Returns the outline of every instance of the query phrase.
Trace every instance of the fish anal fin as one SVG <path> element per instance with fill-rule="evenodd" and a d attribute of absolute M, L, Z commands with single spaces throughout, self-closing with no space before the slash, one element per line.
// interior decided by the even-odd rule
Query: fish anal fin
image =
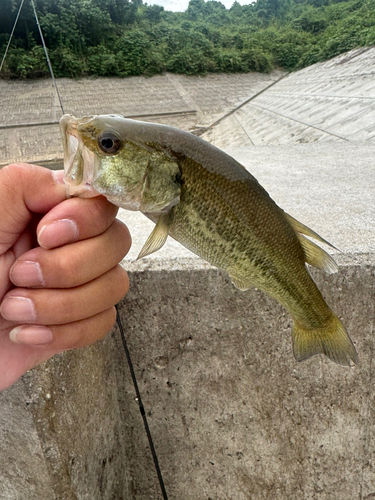
<path fill-rule="evenodd" d="M 310 237 L 327 245 L 336 250 L 338 250 L 338 249 L 326 240 L 324 239 L 314 231 L 305 225 L 303 224 L 293 217 L 285 212 L 284 213 L 284 214 L 286 218 L 295 231 L 296 233 L 300 233 Z"/>
<path fill-rule="evenodd" d="M 249 282 L 242 278 L 239 278 L 232 275 L 229 275 L 230 278 L 232 282 L 235 287 L 242 291 L 245 291 L 252 287 L 252 286 Z"/>
<path fill-rule="evenodd" d="M 167 214 L 159 217 L 159 218 L 153 230 L 146 241 L 137 258 L 138 260 L 159 250 L 165 243 L 167 239 L 170 225 L 169 220 L 170 222 L 169 214 Z"/>
<path fill-rule="evenodd" d="M 297 322 L 294 322 L 292 334 L 294 355 L 297 361 L 302 361 L 318 354 L 323 354 L 336 363 L 346 366 L 350 366 L 351 362 L 358 363 L 358 356 L 354 346 L 341 322 L 333 312 L 331 316 L 324 327 L 312 330 L 305 328 Z"/>
<path fill-rule="evenodd" d="M 312 266 L 321 269 L 329 274 L 337 272 L 338 267 L 334 260 L 330 255 L 317 245 L 297 232 L 297 236 L 300 242 L 304 252 L 305 257 L 305 261 Z"/>

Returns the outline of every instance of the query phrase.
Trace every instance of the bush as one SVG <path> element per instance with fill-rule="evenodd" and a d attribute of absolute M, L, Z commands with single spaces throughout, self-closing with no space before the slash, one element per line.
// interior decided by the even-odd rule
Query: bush
<path fill-rule="evenodd" d="M 116 64 L 120 75 L 124 76 L 142 74 L 146 68 L 146 62 L 147 52 L 150 50 L 151 46 L 146 34 L 137 29 L 124 33 L 118 41 L 115 47 L 116 53 Z"/>
<path fill-rule="evenodd" d="M 39 46 L 35 46 L 30 51 L 20 48 L 9 49 L 7 57 L 5 61 L 5 66 L 3 70 L 5 75 L 12 78 L 37 78 L 49 75 L 49 72 L 43 48 Z"/>
<path fill-rule="evenodd" d="M 241 57 L 243 67 L 243 71 L 247 72 L 250 71 L 255 71 L 268 73 L 272 70 L 274 66 L 273 62 L 273 58 L 271 54 L 264 52 L 259 49 L 249 49 L 242 52 Z"/>
<path fill-rule="evenodd" d="M 171 55 L 167 61 L 166 70 L 177 73 L 184 73 L 189 75 L 200 74 L 204 74 L 210 71 L 215 71 L 216 67 L 214 62 L 211 58 L 207 57 L 201 49 L 197 49 L 191 46 L 187 46 L 179 51 L 177 54 Z"/>
<path fill-rule="evenodd" d="M 82 57 L 77 56 L 73 51 L 73 50 L 67 47 L 60 47 L 50 52 L 50 57 L 55 76 L 60 77 L 66 77 L 73 78 L 82 76 L 87 74 L 87 69 L 86 60 Z"/>
<path fill-rule="evenodd" d="M 90 47 L 88 51 L 87 60 L 87 66 L 89 74 L 96 76 L 116 76 L 118 73 L 117 63 L 115 54 L 101 44 L 96 47 Z"/>

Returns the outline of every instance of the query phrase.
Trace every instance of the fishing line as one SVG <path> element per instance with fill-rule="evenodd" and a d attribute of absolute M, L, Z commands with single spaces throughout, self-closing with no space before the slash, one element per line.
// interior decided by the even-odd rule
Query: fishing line
<path fill-rule="evenodd" d="M 136 395 L 136 400 L 139 406 L 148 440 L 159 482 L 163 497 L 163 500 L 168 500 L 168 498 L 159 464 L 152 437 L 149 427 L 145 410 L 139 389 L 130 355 L 126 341 L 124 331 L 118 309 L 118 305 L 116 305 L 116 319 L 119 329 L 128 364 L 134 387 Z M 55 78 L 45 42 L 33 0 L 30 0 L 34 13 L 39 32 L 52 80 L 60 105 L 63 115 L 65 114 L 62 102 Z M 0 73 L 2 68 L 12 39 L 19 17 L 24 1 L 22 0 L 11 33 L 0 67 Z"/>
<path fill-rule="evenodd" d="M 62 102 L 57 85 L 54 75 L 48 52 L 43 35 L 33 0 L 30 0 L 33 10 L 37 25 L 40 36 L 45 54 L 48 66 L 51 76 L 52 80 L 59 102 L 62 113 L 64 115 L 64 111 Z M 0 67 L 0 72 L 1 72 L 5 59 L 7 55 L 10 44 L 13 37 L 16 26 L 25 0 L 22 0 L 14 23 L 2 60 Z"/>
<path fill-rule="evenodd" d="M 148 440 L 154 463 L 163 497 L 164 500 L 168 500 L 168 499 L 163 479 L 155 449 L 149 427 L 145 410 L 142 401 L 138 386 L 134 370 L 129 351 L 127 345 L 121 320 L 119 313 L 118 305 L 116 305 L 116 318 L 119 328 L 123 345 L 126 355 L 135 391 L 136 395 L 136 400 L 139 406 Z"/>
<path fill-rule="evenodd" d="M 30 0 L 32 5 L 36 21 L 41 39 L 47 61 L 53 84 L 55 88 L 63 115 L 65 114 L 64 111 L 60 95 L 58 89 L 56 81 L 54 75 L 51 63 L 49 57 L 48 52 L 43 35 L 37 14 L 33 0 Z"/>

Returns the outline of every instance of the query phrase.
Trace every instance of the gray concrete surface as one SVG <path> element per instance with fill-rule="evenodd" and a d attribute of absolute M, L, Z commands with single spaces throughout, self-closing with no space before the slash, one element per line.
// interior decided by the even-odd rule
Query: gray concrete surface
<path fill-rule="evenodd" d="M 294 143 L 336 141 L 342 142 L 351 141 L 371 141 L 375 139 L 375 47 L 368 47 L 354 50 L 323 63 L 319 63 L 288 75 L 265 92 L 260 94 L 226 118 L 209 127 L 202 137 L 221 148 Z"/>
<path fill-rule="evenodd" d="M 242 143 L 227 151 L 244 163 L 283 208 L 337 246 L 343 253 L 333 252 L 340 270 L 331 276 L 315 270 L 311 272 L 328 303 L 343 320 L 359 352 L 360 364 L 348 370 L 318 356 L 301 364 L 294 361 L 291 350 L 290 319 L 281 306 L 258 290 L 240 291 L 234 288 L 224 273 L 208 265 L 172 241 L 148 259 L 133 261 L 154 225 L 137 213 L 123 212 L 119 216 L 129 224 L 133 237 L 133 249 L 123 264 L 129 270 L 131 289 L 121 304 L 121 316 L 170 500 L 369 500 L 375 496 L 375 399 L 373 375 L 375 307 L 375 251 L 374 166 L 375 146 L 373 141 L 334 140 L 303 144 L 278 144 L 256 147 Z M 0 395 L 0 500 L 11 500 L 141 500 L 162 499 L 118 332 L 116 327 L 104 341 L 87 348 L 61 354 L 33 370 Z M 335 66 L 340 81 L 352 73 L 356 83 L 354 61 L 367 53 L 350 54 L 307 70 L 326 83 L 329 93 Z M 274 85 L 263 96 L 285 83 L 291 76 Z"/>
<path fill-rule="evenodd" d="M 70 113 L 76 116 L 85 116 L 89 114 L 117 113 L 130 117 L 167 124 L 188 130 L 203 129 L 253 95 L 277 81 L 283 75 L 279 70 L 269 74 L 252 73 L 236 75 L 208 75 L 204 77 L 167 74 L 149 78 L 141 77 L 119 78 L 89 78 L 76 80 L 56 79 L 65 113 Z M 22 81 L 5 81 L 0 79 L 0 166 L 12 162 L 20 161 L 35 162 L 61 160 L 63 154 L 60 134 L 57 123 L 62 114 L 57 96 L 50 80 Z"/>
<path fill-rule="evenodd" d="M 109 336 L 104 342 L 90 348 L 55 356 L 52 361 L 28 373 L 11 388 L 0 393 L 0 500 L 22 500 L 131 499 L 130 457 L 125 446 L 129 437 L 125 436 L 121 413 L 126 410 L 119 405 L 123 397 L 123 382 L 116 367 L 122 367 L 123 361 L 121 357 L 116 361 L 117 354 L 122 354 Z"/>

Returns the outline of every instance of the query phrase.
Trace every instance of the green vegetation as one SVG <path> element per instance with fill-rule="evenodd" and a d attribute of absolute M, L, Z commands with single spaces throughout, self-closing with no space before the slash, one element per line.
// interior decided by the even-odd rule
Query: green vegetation
<path fill-rule="evenodd" d="M 140 0 L 35 0 L 37 10 L 55 74 L 61 77 L 150 75 L 166 71 L 190 74 L 203 74 L 209 72 L 243 72 L 256 71 L 267 72 L 278 66 L 291 71 L 330 58 L 353 48 L 375 44 L 375 0 L 258 0 L 254 4 L 243 6 L 236 2 L 229 11 L 218 1 L 190 0 L 188 9 L 182 13 L 169 12 L 156 5 L 149 5 Z M 9 51 L 1 76 L 8 78 L 34 78 L 48 75 L 48 69 L 31 5 L 26 0 Z M 0 0 L 0 55 L 4 52 L 21 0 Z"/>

